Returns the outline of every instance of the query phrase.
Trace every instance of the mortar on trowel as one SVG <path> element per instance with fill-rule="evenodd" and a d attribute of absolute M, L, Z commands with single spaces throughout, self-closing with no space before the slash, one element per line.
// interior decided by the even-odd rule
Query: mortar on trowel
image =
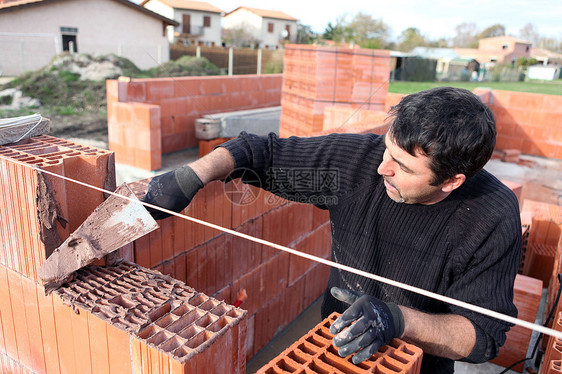
<path fill-rule="evenodd" d="M 74 272 L 96 260 L 100 259 L 109 254 L 158 228 L 159 226 L 138 199 L 128 185 L 124 183 L 116 189 L 115 194 L 121 195 L 127 198 L 112 195 L 96 208 L 92 214 L 51 254 L 39 269 L 38 275 L 45 284 L 45 290 L 47 294 L 61 286 Z"/>

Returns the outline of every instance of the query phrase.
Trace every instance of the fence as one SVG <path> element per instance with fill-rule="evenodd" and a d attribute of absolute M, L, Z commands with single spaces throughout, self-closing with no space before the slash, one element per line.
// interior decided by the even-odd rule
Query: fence
<path fill-rule="evenodd" d="M 210 62 L 226 72 L 229 70 L 229 61 L 232 61 L 232 74 L 247 74 L 280 73 L 283 62 L 284 50 L 278 50 L 274 51 L 266 49 L 233 49 L 222 47 L 190 46 L 176 45 L 170 45 L 170 60 L 176 60 L 183 56 L 198 56 L 207 58 Z M 232 60 L 229 59 L 229 54 L 232 49 Z"/>

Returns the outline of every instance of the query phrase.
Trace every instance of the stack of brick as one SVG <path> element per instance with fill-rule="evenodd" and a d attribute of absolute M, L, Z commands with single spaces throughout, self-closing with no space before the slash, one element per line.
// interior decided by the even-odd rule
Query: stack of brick
<path fill-rule="evenodd" d="M 282 76 L 278 74 L 262 75 L 186 77 L 139 79 L 122 78 L 107 81 L 108 133 L 110 150 L 114 151 L 117 162 L 148 170 L 156 170 L 160 168 L 162 154 L 197 146 L 198 140 L 195 136 L 195 120 L 206 115 L 220 112 L 280 106 Z"/>
<path fill-rule="evenodd" d="M 192 372 L 245 373 L 245 357 L 239 348 L 245 345 L 245 312 L 200 293 L 180 282 L 130 263 L 123 263 L 115 267 L 100 267 L 92 265 L 80 270 L 73 281 L 46 297 L 42 287 L 26 277 L 2 266 L 0 272 L 2 282 L 0 310 L 2 317 L 2 343 L 0 347 L 1 369 L 7 371 L 14 367 L 37 373 L 187 373 Z M 218 361 L 211 357 L 222 357 Z"/>
<path fill-rule="evenodd" d="M 155 269 L 187 283 L 191 287 L 232 304 L 242 289 L 247 290 L 248 298 L 242 305 L 248 312 L 247 358 L 251 357 L 271 340 L 274 335 L 293 320 L 319 297 L 325 288 L 329 270 L 327 266 L 195 223 L 176 217 L 170 217 L 160 221 L 161 228 L 135 241 L 131 260 L 145 267 Z M 227 184 L 217 181 L 208 184 L 200 191 L 182 214 L 292 248 L 326 259 L 330 257 L 331 237 L 327 212 L 316 208 L 309 204 L 290 202 L 252 186 L 233 181 Z M 145 193 L 149 180 L 142 180 L 129 185 L 139 197 Z"/>
<path fill-rule="evenodd" d="M 72 283 L 47 296 L 37 276 L 38 269 L 53 250 L 92 213 L 105 198 L 100 191 L 29 168 L 28 164 L 100 188 L 115 190 L 113 153 L 46 136 L 40 136 L 0 147 L 0 215 L 0 317 L 0 372 L 49 373 L 71 372 L 138 373 L 159 372 L 182 373 L 191 371 L 244 373 L 245 369 L 246 312 L 209 297 L 186 286 L 182 282 L 130 263 L 106 268 L 91 266 L 78 272 Z M 135 250 L 130 245 L 130 251 L 121 252 L 132 258 Z M 209 359 L 219 355 L 221 360 Z"/>
<path fill-rule="evenodd" d="M 551 374 L 558 373 L 562 372 L 560 364 L 560 360 L 562 360 L 562 340 L 549 335 L 543 360 L 540 369 L 540 374 Z M 552 328 L 557 331 L 562 331 L 562 311 L 556 315 L 554 323 Z"/>
<path fill-rule="evenodd" d="M 496 119 L 498 134 L 496 148 L 507 150 L 517 150 L 525 154 L 562 159 L 562 134 L 559 130 L 559 124 L 562 119 L 562 96 L 530 93 L 494 90 L 489 101 L 489 106 L 493 112 Z"/>
<path fill-rule="evenodd" d="M 327 108 L 332 106 L 376 111 L 384 111 L 390 71 L 390 56 L 388 51 L 344 48 L 337 48 L 306 45 L 287 45 L 285 49 L 283 83 L 281 103 L 282 109 L 280 128 L 280 136 L 285 137 L 293 135 L 304 136 L 324 130 L 324 113 Z"/>
<path fill-rule="evenodd" d="M 537 314 L 542 295 L 542 281 L 533 278 L 518 274 L 515 279 L 514 290 L 514 303 L 518 310 L 518 319 L 533 323 L 537 318 Z M 506 336 L 506 342 L 500 349 L 500 354 L 490 362 L 506 367 L 526 357 L 531 336 L 532 330 L 518 325 L 511 327 Z M 522 373 L 524 363 L 524 361 L 512 369 Z"/>
<path fill-rule="evenodd" d="M 303 336 L 257 372 L 259 374 L 271 374 L 291 372 L 296 373 L 346 373 L 415 374 L 420 372 L 423 351 L 418 347 L 395 338 L 389 344 L 384 346 L 370 358 L 357 365 L 353 364 L 350 356 L 343 358 L 338 355 L 337 350 L 332 344 L 333 335 L 329 332 L 329 328 L 339 314 L 333 313 Z"/>

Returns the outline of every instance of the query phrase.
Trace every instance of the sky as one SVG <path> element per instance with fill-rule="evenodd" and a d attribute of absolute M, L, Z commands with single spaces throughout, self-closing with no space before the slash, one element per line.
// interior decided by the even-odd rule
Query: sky
<path fill-rule="evenodd" d="M 298 19 L 302 24 L 311 26 L 313 32 L 322 33 L 329 22 L 335 25 L 336 18 L 347 14 L 349 20 L 360 11 L 382 21 L 391 27 L 394 39 L 398 37 L 402 31 L 409 27 L 416 27 L 429 39 L 449 38 L 455 36 L 455 27 L 462 23 L 475 23 L 480 31 L 492 25 L 499 23 L 505 26 L 508 35 L 518 36 L 519 30 L 529 23 L 533 23 L 541 36 L 562 38 L 562 0 L 556 0 L 439 0 L 329 0 L 320 2 L 308 0 L 204 0 L 228 13 L 240 6 L 281 11 Z"/>

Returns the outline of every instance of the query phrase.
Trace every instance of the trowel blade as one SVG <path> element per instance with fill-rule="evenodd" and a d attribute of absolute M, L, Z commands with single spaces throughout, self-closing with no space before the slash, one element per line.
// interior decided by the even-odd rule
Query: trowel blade
<path fill-rule="evenodd" d="M 126 183 L 118 187 L 115 193 L 133 199 L 132 201 L 112 195 L 96 208 L 92 214 L 66 239 L 64 243 L 55 250 L 43 264 L 39 270 L 38 275 L 45 283 L 59 283 L 64 281 L 75 271 L 133 241 L 151 232 L 159 227 L 143 205 L 139 203 L 135 195 Z"/>

